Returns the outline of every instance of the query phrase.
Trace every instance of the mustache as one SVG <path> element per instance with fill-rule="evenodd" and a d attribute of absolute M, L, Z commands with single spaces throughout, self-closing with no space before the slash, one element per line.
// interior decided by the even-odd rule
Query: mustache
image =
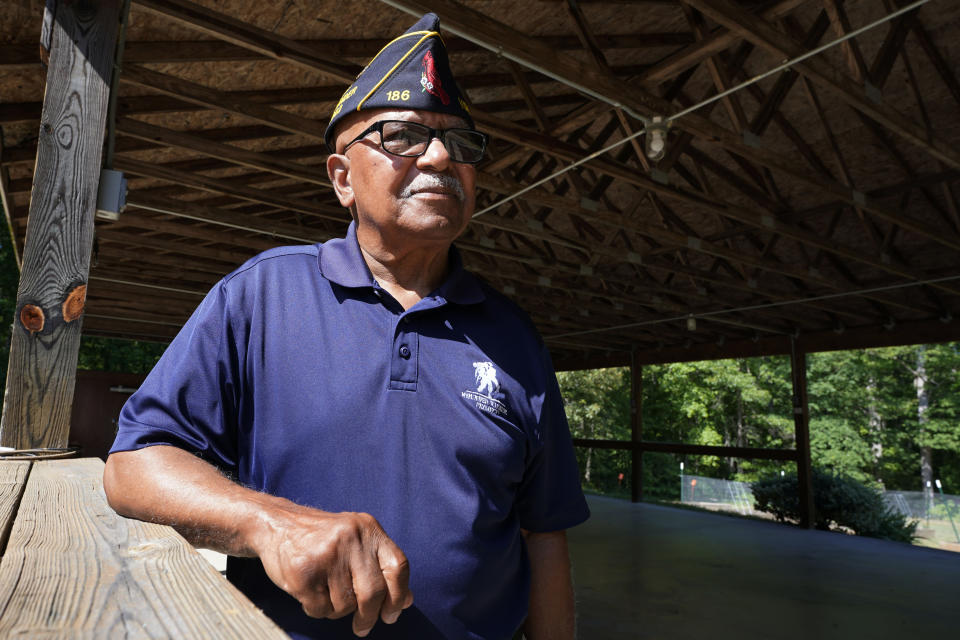
<path fill-rule="evenodd" d="M 445 174 L 427 173 L 418 174 L 400 193 L 401 198 L 408 198 L 413 196 L 416 192 L 428 189 L 437 188 L 452 192 L 461 202 L 465 200 L 465 193 L 461 182 L 455 177 Z"/>

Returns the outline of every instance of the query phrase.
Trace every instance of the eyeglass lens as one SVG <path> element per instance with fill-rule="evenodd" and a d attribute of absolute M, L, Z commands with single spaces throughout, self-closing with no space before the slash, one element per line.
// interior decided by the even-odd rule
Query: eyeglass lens
<path fill-rule="evenodd" d="M 395 121 L 385 121 L 382 126 L 381 142 L 383 149 L 390 153 L 402 156 L 418 156 L 425 152 L 431 141 L 431 129 L 418 123 Z M 442 136 L 444 145 L 453 160 L 458 162 L 475 163 L 482 159 L 484 150 L 484 135 L 474 130 L 453 128 L 444 130 Z"/>

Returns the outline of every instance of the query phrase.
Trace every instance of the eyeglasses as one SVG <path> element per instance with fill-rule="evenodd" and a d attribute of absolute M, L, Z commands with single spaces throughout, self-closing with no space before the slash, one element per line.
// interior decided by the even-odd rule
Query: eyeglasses
<path fill-rule="evenodd" d="M 402 157 L 417 157 L 424 154 L 435 137 L 441 141 L 453 161 L 461 163 L 476 164 L 482 160 L 488 139 L 487 135 L 473 129 L 461 128 L 435 129 L 415 122 L 392 120 L 382 120 L 374 123 L 345 146 L 344 152 L 351 146 L 371 133 L 376 132 L 380 133 L 380 146 L 385 152 Z"/>

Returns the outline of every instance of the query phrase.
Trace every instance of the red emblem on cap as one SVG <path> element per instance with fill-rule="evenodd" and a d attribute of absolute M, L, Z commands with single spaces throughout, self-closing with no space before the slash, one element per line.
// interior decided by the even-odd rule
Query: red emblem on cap
<path fill-rule="evenodd" d="M 444 106 L 448 105 L 450 101 L 448 95 L 442 88 L 440 79 L 437 73 L 434 59 L 431 52 L 427 51 L 422 59 L 423 69 L 421 80 L 422 89 L 439 98 Z"/>

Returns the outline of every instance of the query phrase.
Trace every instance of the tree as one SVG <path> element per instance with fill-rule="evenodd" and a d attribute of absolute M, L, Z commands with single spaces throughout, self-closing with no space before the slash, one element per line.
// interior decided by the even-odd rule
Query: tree
<path fill-rule="evenodd" d="M 913 491 L 924 487 L 926 478 L 942 479 L 947 491 L 960 492 L 960 344 L 945 344 L 831 352 L 810 354 L 807 362 L 812 462 L 830 472 L 876 486 Z M 789 360 L 785 357 L 756 358 L 647 366 L 643 370 L 643 411 L 644 439 L 695 444 L 789 448 L 795 447 Z M 578 437 L 629 440 L 629 369 L 615 369 L 590 372 L 568 372 L 560 375 L 572 432 Z M 729 460 L 711 456 L 686 456 L 686 473 L 747 481 L 784 469 L 784 463 L 760 460 Z M 598 491 L 621 471 L 629 478 L 629 453 L 579 449 L 578 454 L 589 487 Z M 644 454 L 644 494 L 675 499 L 679 458 L 671 454 Z"/>
<path fill-rule="evenodd" d="M 630 440 L 630 374 L 627 368 L 601 369 L 558 373 L 567 418 L 574 437 L 595 439 Z M 620 480 L 620 474 L 624 473 L 624 481 L 630 477 L 630 456 L 628 451 L 595 451 L 590 448 L 577 448 L 577 455 L 584 486 L 588 489 L 606 492 L 626 491 L 628 484 Z"/>

